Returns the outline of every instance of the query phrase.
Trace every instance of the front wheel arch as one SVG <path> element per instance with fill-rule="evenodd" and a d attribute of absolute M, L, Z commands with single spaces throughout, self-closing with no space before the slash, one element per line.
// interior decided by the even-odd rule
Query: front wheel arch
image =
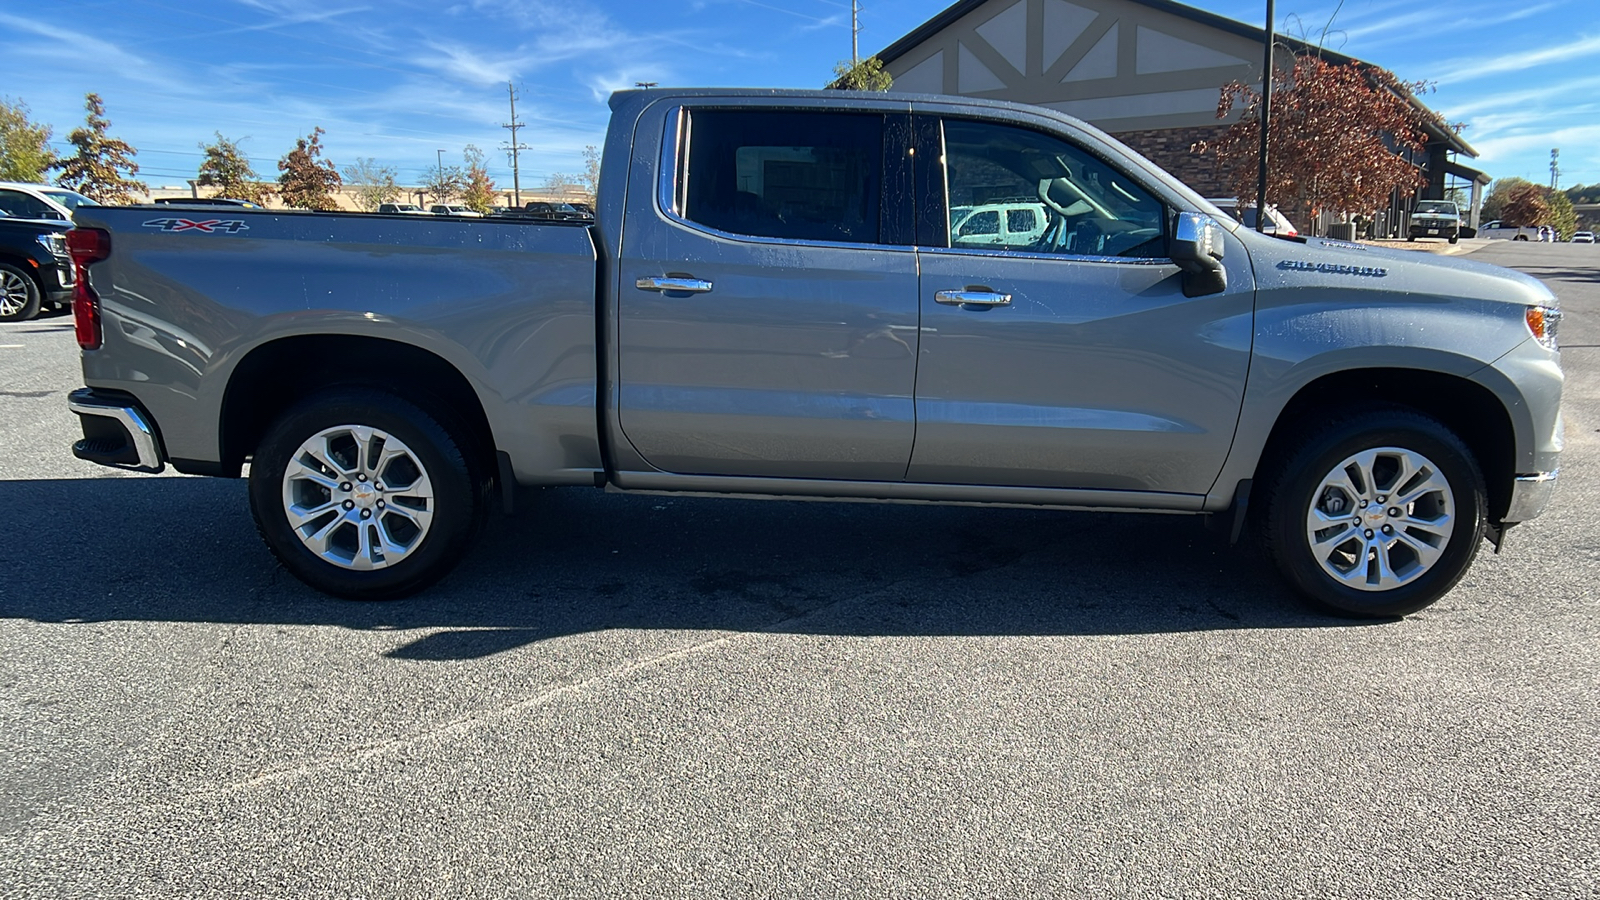
<path fill-rule="evenodd" d="M 1492 389 L 1463 377 L 1425 369 L 1378 368 L 1345 370 L 1324 375 L 1302 386 L 1280 411 L 1257 462 L 1253 478 L 1258 486 L 1288 450 L 1288 443 L 1310 423 L 1326 420 L 1330 410 L 1345 410 L 1366 400 L 1385 406 L 1404 407 L 1438 420 L 1466 443 L 1487 482 L 1489 519 L 1497 523 L 1509 507 L 1516 472 L 1516 431 L 1506 407 Z"/>

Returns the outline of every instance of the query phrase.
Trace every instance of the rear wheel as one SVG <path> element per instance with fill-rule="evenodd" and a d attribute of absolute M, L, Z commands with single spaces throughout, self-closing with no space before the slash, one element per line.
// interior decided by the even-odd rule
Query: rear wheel
<path fill-rule="evenodd" d="M 1455 434 L 1433 418 L 1409 410 L 1391 409 L 1348 416 L 1304 433 L 1267 484 L 1265 533 L 1266 547 L 1286 579 L 1306 597 L 1331 612 L 1358 617 L 1392 617 L 1419 611 L 1446 594 L 1469 569 L 1484 535 L 1487 503 L 1483 477 L 1469 449 Z"/>
<path fill-rule="evenodd" d="M 41 294 L 39 287 L 26 272 L 9 264 L 0 263 L 0 321 L 21 321 L 33 318 L 40 310 Z"/>
<path fill-rule="evenodd" d="M 419 407 L 383 391 L 351 388 L 317 394 L 294 406 L 271 427 L 257 449 L 251 465 L 249 492 L 257 529 L 283 566 L 311 587 L 349 599 L 390 599 L 414 593 L 434 584 L 458 562 L 484 518 L 486 486 L 471 467 L 465 438 Z"/>

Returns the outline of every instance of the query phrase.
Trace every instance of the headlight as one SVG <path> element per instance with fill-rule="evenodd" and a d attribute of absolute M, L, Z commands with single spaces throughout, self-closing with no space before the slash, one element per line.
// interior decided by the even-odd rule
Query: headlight
<path fill-rule="evenodd" d="M 1533 306 L 1526 309 L 1525 320 L 1533 337 L 1549 350 L 1558 350 L 1557 332 L 1561 314 L 1559 308 L 1543 306 Z"/>
<path fill-rule="evenodd" d="M 47 232 L 36 236 L 36 241 L 44 247 L 55 257 L 65 261 L 70 259 L 64 235 L 57 232 Z"/>

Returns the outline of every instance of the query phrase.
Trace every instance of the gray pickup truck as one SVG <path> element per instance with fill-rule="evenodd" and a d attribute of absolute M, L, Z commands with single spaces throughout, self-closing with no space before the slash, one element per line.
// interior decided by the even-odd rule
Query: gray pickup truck
<path fill-rule="evenodd" d="M 84 427 L 77 457 L 124 468 L 238 477 L 248 462 L 250 502 L 262 537 L 287 569 L 319 590 L 350 598 L 398 597 L 436 582 L 463 556 L 496 497 L 509 505 L 515 485 L 587 485 L 620 491 L 954 503 L 1207 514 L 1234 534 L 1253 523 L 1290 584 L 1319 605 L 1347 615 L 1392 616 L 1424 608 L 1458 582 L 1483 542 L 1540 513 L 1553 492 L 1561 441 L 1557 301 L 1537 280 L 1501 268 L 1313 238 L 1274 238 L 1245 231 L 1160 169 L 1085 124 L 1041 108 L 952 98 L 818 92 L 656 90 L 615 95 L 595 222 L 100 207 L 80 209 L 70 243 L 83 275 L 74 308 L 86 386 L 69 398 Z M 1022 209 L 1048 220 L 975 247 L 951 240 L 951 210 L 987 205 Z"/>

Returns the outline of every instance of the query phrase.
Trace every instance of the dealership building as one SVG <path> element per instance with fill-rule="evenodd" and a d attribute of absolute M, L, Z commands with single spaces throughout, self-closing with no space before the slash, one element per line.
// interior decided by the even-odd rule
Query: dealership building
<path fill-rule="evenodd" d="M 1239 115 L 1238 109 L 1222 120 L 1215 116 L 1222 87 L 1230 82 L 1261 83 L 1265 30 L 1168 0 L 960 0 L 876 55 L 894 79 L 892 90 L 1000 99 L 1042 106 L 1085 120 L 1131 146 L 1208 198 L 1230 194 L 1212 156 L 1194 152 L 1194 144 L 1218 138 Z M 1397 194 L 1379 217 L 1379 232 L 1397 229 L 1416 198 L 1443 199 L 1450 188 L 1461 187 L 1471 197 L 1471 224 L 1476 226 L 1486 175 L 1457 161 L 1476 157 L 1476 151 L 1448 128 L 1437 126 L 1430 111 L 1427 148 L 1412 159 L 1429 181 L 1415 196 Z M 1344 64 L 1355 59 L 1278 35 L 1279 54 L 1317 52 L 1330 62 Z M 1414 96 L 1406 99 L 1428 112 Z"/>

